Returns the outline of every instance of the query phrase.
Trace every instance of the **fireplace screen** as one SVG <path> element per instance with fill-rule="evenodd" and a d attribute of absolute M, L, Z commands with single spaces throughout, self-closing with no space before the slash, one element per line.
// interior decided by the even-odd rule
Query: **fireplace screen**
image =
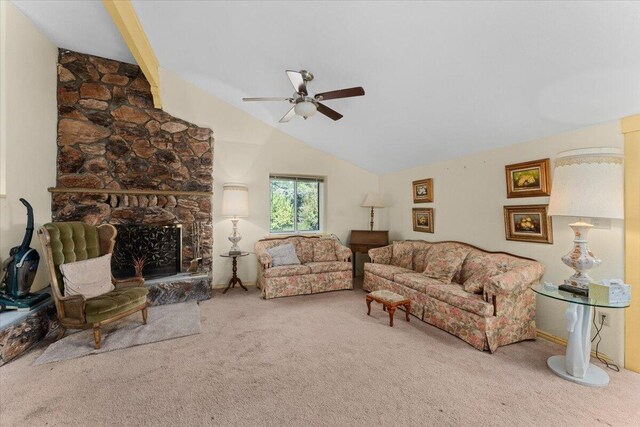
<path fill-rule="evenodd" d="M 136 276 L 140 271 L 143 278 L 150 278 L 174 275 L 181 271 L 182 257 L 182 226 L 178 224 L 162 226 L 152 225 L 116 225 L 118 232 L 112 259 L 112 270 L 114 277 L 121 279 Z"/>

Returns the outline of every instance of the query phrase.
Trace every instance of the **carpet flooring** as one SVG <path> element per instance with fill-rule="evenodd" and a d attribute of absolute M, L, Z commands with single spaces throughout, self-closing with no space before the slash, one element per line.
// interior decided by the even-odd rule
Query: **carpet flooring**
<path fill-rule="evenodd" d="M 563 348 L 540 339 L 500 348 L 494 355 L 477 351 L 462 341 L 412 317 L 408 324 L 398 312 L 394 328 L 388 326 L 388 315 L 377 305 L 372 306 L 372 316 L 367 316 L 363 290 L 344 291 L 263 301 L 255 288 L 247 293 L 237 288 L 200 304 L 201 334 L 34 367 L 34 362 L 44 349 L 39 348 L 0 368 L 0 426 L 68 425 L 77 426 L 127 425 L 152 426 L 164 425 L 311 426 L 431 425 L 536 426 L 636 425 L 640 415 L 640 374 L 608 371 L 612 380 L 607 388 L 588 388 L 560 379 L 545 366 L 547 357 L 565 352 Z"/>
<path fill-rule="evenodd" d="M 35 361 L 35 365 L 43 364 L 112 351 L 155 342 L 177 338 L 200 333 L 200 318 L 199 307 L 196 301 L 157 306 L 148 308 L 147 325 L 142 325 L 142 313 L 137 313 L 105 326 L 101 328 L 102 340 L 100 349 L 95 349 L 93 330 L 76 331 L 70 330 L 65 337 L 49 345 L 41 356 Z"/>

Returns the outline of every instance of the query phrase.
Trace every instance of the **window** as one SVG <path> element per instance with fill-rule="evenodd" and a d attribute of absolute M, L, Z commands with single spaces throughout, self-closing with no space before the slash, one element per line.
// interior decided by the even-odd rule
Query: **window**
<path fill-rule="evenodd" d="M 322 204 L 324 179 L 319 177 L 285 176 L 274 175 L 270 177 L 270 233 L 278 233 L 317 232 L 321 231 L 322 217 Z"/>

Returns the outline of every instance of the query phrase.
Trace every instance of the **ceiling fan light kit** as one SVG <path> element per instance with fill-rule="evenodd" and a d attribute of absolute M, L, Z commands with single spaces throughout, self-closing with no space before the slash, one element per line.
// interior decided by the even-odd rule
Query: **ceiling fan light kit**
<path fill-rule="evenodd" d="M 304 100 L 299 102 L 295 104 L 294 110 L 297 115 L 301 116 L 305 119 L 314 115 L 317 110 L 317 106 L 311 101 Z"/>
<path fill-rule="evenodd" d="M 287 101 L 295 105 L 280 119 L 281 123 L 289 122 L 296 114 L 306 119 L 319 112 L 335 121 L 341 119 L 343 115 L 319 102 L 328 100 L 359 96 L 363 96 L 366 93 L 362 87 L 356 87 L 321 93 L 319 93 L 312 97 L 309 96 L 306 84 L 314 79 L 313 74 L 306 70 L 297 71 L 287 70 L 286 73 L 291 83 L 296 91 L 292 98 L 280 97 L 267 97 L 243 98 L 243 101 Z"/>

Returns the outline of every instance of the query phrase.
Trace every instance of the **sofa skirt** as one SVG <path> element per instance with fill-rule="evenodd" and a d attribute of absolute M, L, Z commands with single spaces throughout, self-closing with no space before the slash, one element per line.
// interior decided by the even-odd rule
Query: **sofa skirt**
<path fill-rule="evenodd" d="M 347 271 L 342 271 L 299 275 L 280 277 L 273 277 L 269 278 L 261 277 L 259 281 L 259 285 L 262 291 L 262 298 L 269 299 L 290 296 L 312 294 L 331 291 L 353 289 L 353 282 L 351 268 Z"/>

